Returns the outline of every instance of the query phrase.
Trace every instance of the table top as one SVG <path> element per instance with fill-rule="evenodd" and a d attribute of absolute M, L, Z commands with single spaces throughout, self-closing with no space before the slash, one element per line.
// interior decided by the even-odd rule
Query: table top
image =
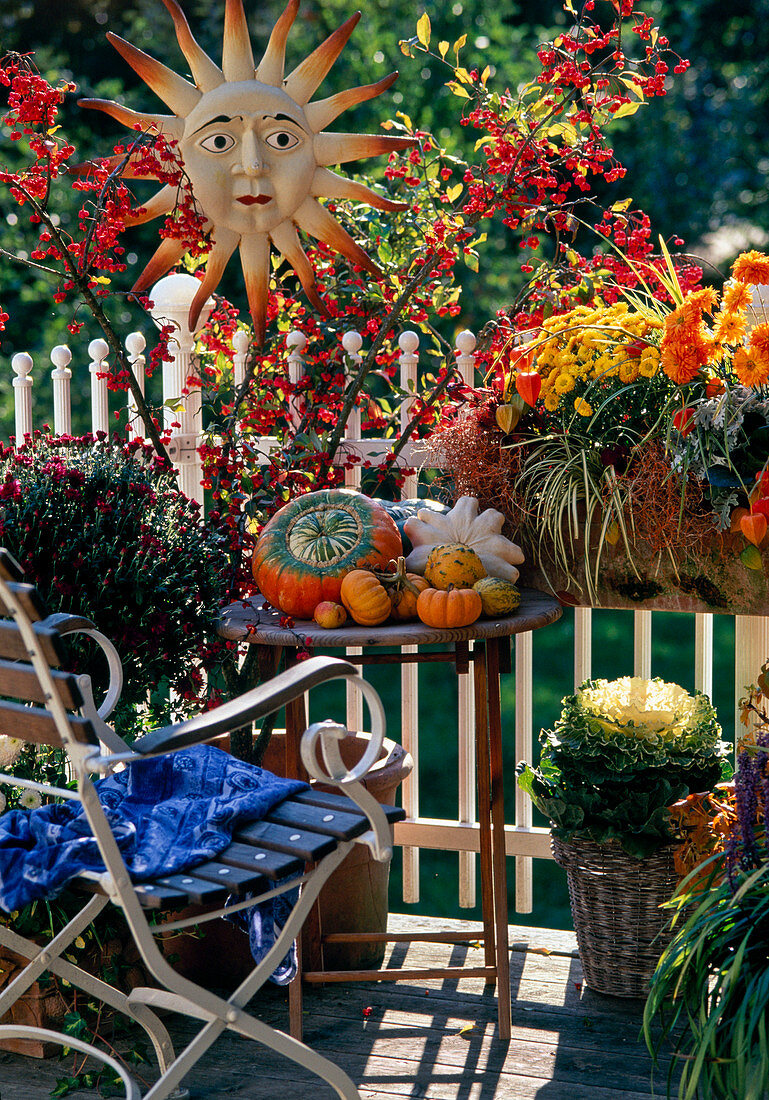
<path fill-rule="evenodd" d="M 368 627 L 348 624 L 336 630 L 323 629 L 311 621 L 296 620 L 292 628 L 280 627 L 280 612 L 263 608 L 261 598 L 233 603 L 223 610 L 219 628 L 220 635 L 227 639 L 259 644 L 297 647 L 308 643 L 320 647 L 427 645 L 486 638 L 504 637 L 538 629 L 558 620 L 562 614 L 562 606 L 553 596 L 531 589 L 521 589 L 521 606 L 513 615 L 496 618 L 483 618 L 466 627 L 451 629 L 436 629 L 419 622 L 407 622 Z"/>

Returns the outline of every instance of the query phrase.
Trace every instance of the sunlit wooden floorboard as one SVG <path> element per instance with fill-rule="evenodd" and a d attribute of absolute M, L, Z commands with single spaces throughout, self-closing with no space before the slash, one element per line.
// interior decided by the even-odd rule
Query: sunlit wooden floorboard
<path fill-rule="evenodd" d="M 312 986 L 305 993 L 305 1041 L 346 1069 L 366 1100 L 405 1098 L 439 1100 L 638 1100 L 642 1097 L 664 1096 L 664 1069 L 652 1076 L 652 1064 L 639 1037 L 641 1003 L 599 996 L 584 987 L 574 937 L 569 933 L 513 926 L 511 932 L 513 1019 L 512 1040 L 506 1045 L 497 1038 L 495 997 L 481 979 L 416 981 Z M 322 1100 L 335 1096 L 332 1090 L 298 1068 L 247 1040 L 228 1034 L 208 1053 L 186 1080 L 193 1100 L 217 1100 L 232 1095 L 254 1100 Z M 40 1063 L 0 1053 L 0 1095 L 3 1100 L 41 1100 L 70 1067 L 55 1060 Z M 391 949 L 390 964 L 412 968 L 442 963 L 480 965 L 483 953 L 472 941 L 477 925 L 458 923 L 469 935 L 462 945 L 398 944 Z M 271 987 L 251 1006 L 256 1015 L 277 1026 L 287 1026 L 286 993 Z M 441 922 L 422 918 L 392 916 L 393 931 L 445 927 Z M 170 1029 L 178 1046 L 195 1033 L 195 1025 L 170 1018 Z M 69 1095 L 81 1099 L 95 1094 L 80 1090 Z"/>

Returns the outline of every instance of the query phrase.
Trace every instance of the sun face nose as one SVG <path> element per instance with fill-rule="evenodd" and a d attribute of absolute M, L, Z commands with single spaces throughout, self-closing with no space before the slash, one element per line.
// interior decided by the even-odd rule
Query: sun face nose
<path fill-rule="evenodd" d="M 251 130 L 247 130 L 243 137 L 241 145 L 241 163 L 233 166 L 233 172 L 241 172 L 250 178 L 257 178 L 265 174 L 266 168 L 255 134 Z"/>

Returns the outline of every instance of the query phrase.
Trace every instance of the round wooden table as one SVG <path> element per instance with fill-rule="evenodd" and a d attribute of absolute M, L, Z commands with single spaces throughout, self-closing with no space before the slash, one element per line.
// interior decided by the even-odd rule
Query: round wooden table
<path fill-rule="evenodd" d="M 325 630 L 310 622 L 296 620 L 291 627 L 281 626 L 279 613 L 265 606 L 260 599 L 230 605 L 223 613 L 219 633 L 227 639 L 286 649 L 289 663 L 298 649 L 308 645 L 323 648 L 361 648 L 361 653 L 346 654 L 346 660 L 361 664 L 402 664 L 446 661 L 454 663 L 458 674 L 473 668 L 477 802 L 485 962 L 484 967 L 413 970 L 385 969 L 373 971 L 333 972 L 314 967 L 302 975 L 306 981 L 335 981 L 480 976 L 497 983 L 500 1038 L 507 1039 L 511 1033 L 511 1016 L 500 690 L 500 674 L 511 671 L 510 637 L 539 629 L 559 619 L 563 611 L 556 598 L 535 590 L 522 589 L 520 608 L 510 616 L 479 620 L 468 627 L 442 630 L 413 622 L 373 627 L 345 626 L 337 630 Z M 298 769 L 298 743 L 307 721 L 302 700 L 287 707 L 287 744 L 293 746 L 286 766 Z M 439 937 L 445 942 L 464 940 L 467 935 L 448 932 Z M 377 653 L 382 647 L 410 647 L 409 651 Z M 422 647 L 444 646 L 425 652 Z M 408 820 L 397 827 L 402 830 L 410 824 Z M 417 936 L 403 936 L 398 939 L 413 939 Z M 435 940 L 436 934 L 423 937 Z"/>

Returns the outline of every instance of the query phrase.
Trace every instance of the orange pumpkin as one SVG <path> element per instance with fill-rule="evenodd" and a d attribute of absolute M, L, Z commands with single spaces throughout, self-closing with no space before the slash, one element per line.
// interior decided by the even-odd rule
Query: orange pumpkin
<path fill-rule="evenodd" d="M 342 579 L 340 597 L 343 605 L 356 623 L 366 626 L 373 626 L 381 624 L 389 617 L 391 610 L 391 602 L 387 591 L 372 571 L 356 569 L 350 572 Z"/>
<path fill-rule="evenodd" d="M 419 574 L 406 572 L 404 556 L 400 556 L 396 562 L 392 561 L 389 564 L 391 568 L 395 566 L 395 572 L 386 572 L 378 570 L 373 571 L 387 591 L 391 601 L 391 617 L 397 621 L 408 621 L 417 619 L 416 603 L 420 592 L 429 587 L 429 582 Z"/>
<path fill-rule="evenodd" d="M 451 588 L 447 590 L 429 588 L 421 592 L 417 600 L 417 612 L 419 619 L 427 625 L 435 628 L 448 629 L 469 625 L 478 619 L 482 611 L 482 602 L 479 593 L 472 589 Z"/>

